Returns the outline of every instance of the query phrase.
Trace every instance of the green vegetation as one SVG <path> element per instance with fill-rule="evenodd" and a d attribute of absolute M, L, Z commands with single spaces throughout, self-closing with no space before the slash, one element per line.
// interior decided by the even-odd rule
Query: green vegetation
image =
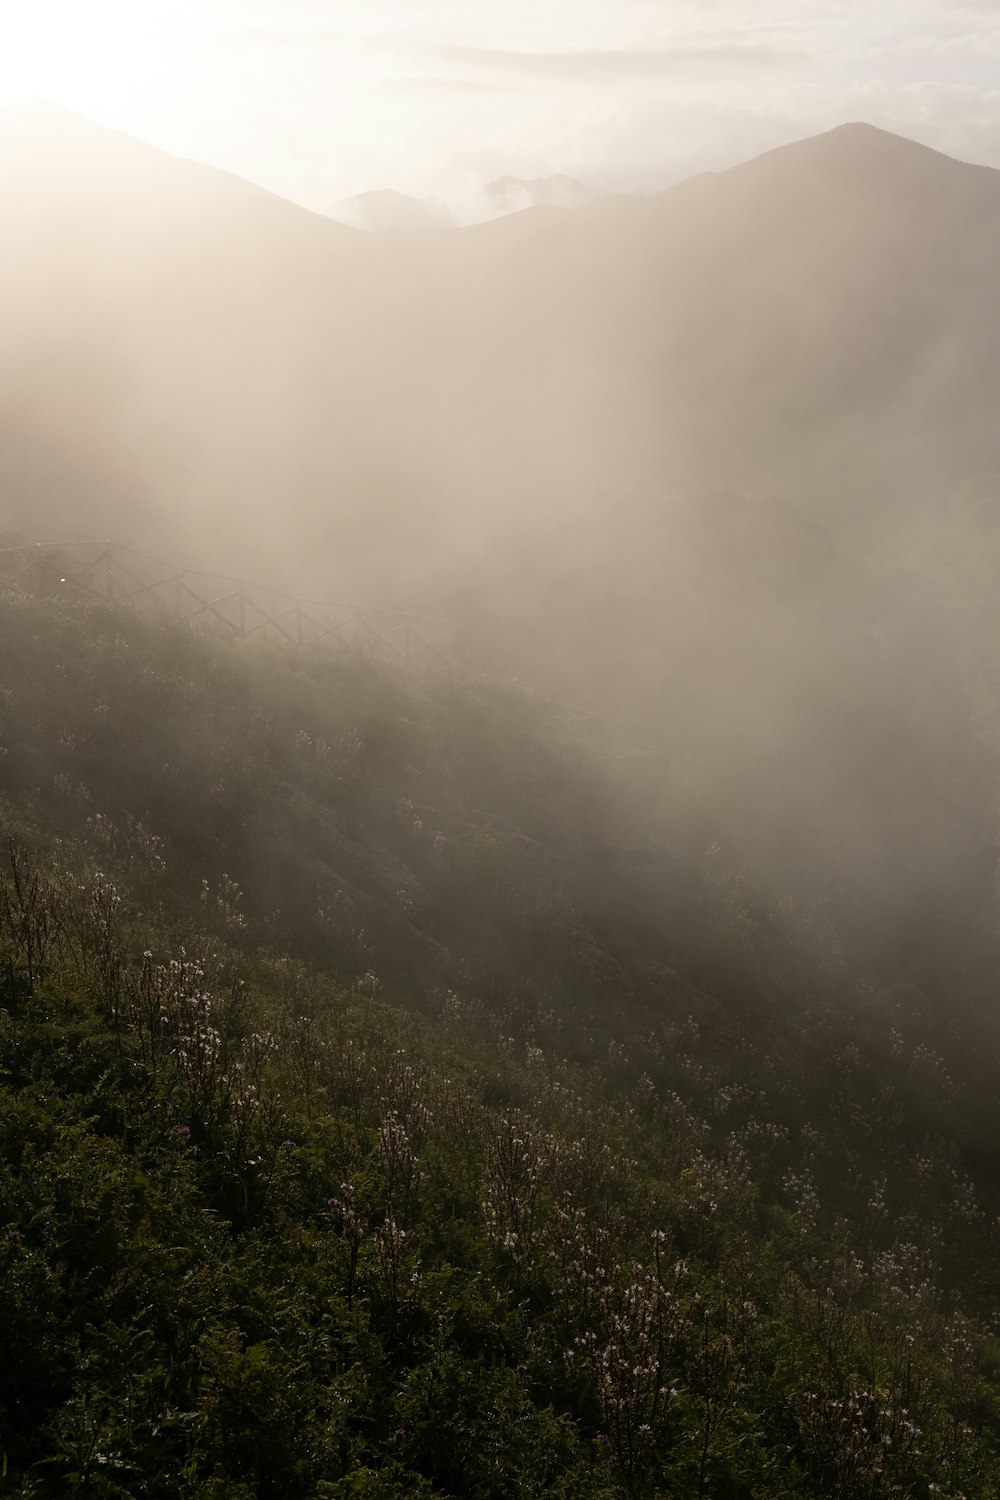
<path fill-rule="evenodd" d="M 601 742 L 597 730 L 512 684 L 399 673 L 364 661 L 228 643 L 112 610 L 0 598 L 0 791 L 7 842 L 0 891 L 0 1320 L 8 1353 L 0 1372 L 0 1493 L 22 1496 L 374 1497 L 712 1497 L 716 1500 L 1000 1496 L 1000 1350 L 995 1319 L 998 1107 L 987 1064 L 997 1040 L 984 982 L 994 955 L 986 935 L 961 969 L 950 951 L 876 989 L 826 907 L 765 895 L 718 853 L 679 852 L 670 835 L 691 822 L 681 775 L 646 748 Z"/>

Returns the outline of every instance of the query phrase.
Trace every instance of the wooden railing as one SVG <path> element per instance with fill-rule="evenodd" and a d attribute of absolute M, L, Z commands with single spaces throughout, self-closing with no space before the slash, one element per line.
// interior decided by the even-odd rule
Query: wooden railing
<path fill-rule="evenodd" d="M 390 609 L 301 598 L 233 577 L 181 567 L 108 540 L 27 544 L 0 548 L 0 587 L 34 595 L 94 598 L 213 626 L 237 636 L 266 635 L 298 645 L 358 650 L 383 659 L 461 664 L 472 658 L 472 648 L 455 621 Z"/>

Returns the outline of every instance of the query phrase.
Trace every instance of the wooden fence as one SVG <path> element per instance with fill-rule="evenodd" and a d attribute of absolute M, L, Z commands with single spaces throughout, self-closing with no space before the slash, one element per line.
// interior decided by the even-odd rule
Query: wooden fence
<path fill-rule="evenodd" d="M 61 543 L 39 543 L 0 548 L 0 588 L 49 597 L 94 598 L 212 626 L 237 636 L 265 635 L 302 646 L 360 650 L 379 659 L 456 665 L 470 660 L 473 651 L 455 621 L 389 609 L 299 598 L 236 578 L 181 567 L 107 540 Z"/>

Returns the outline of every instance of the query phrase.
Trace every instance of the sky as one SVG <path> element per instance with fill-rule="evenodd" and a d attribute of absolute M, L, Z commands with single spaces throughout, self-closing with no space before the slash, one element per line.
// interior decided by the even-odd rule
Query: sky
<path fill-rule="evenodd" d="M 1000 0 L 590 0 L 259 0 L 0 0 L 0 104 L 43 96 L 175 153 L 228 169 L 320 211 L 352 192 L 389 187 L 409 193 L 460 198 L 500 174 L 533 177 L 565 172 L 601 189 L 654 190 L 700 170 L 724 168 L 773 146 L 852 120 L 868 120 L 962 158 L 1000 168 Z"/>

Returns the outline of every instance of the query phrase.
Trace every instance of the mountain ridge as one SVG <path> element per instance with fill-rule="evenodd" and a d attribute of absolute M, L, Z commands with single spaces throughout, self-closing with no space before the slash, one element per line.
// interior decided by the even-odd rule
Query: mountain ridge
<path fill-rule="evenodd" d="M 121 129 L 103 124 L 53 101 L 41 98 L 22 104 L 0 105 L 0 168 L 16 169 L 18 154 L 29 148 L 33 167 L 63 168 L 64 181 L 71 182 L 72 174 L 66 166 L 80 168 L 82 155 L 95 147 L 101 152 L 109 152 L 138 168 L 138 181 L 146 173 L 178 177 L 191 173 L 203 182 L 207 197 L 213 184 L 232 197 L 242 195 L 246 203 L 285 205 L 292 213 L 322 224 L 330 222 L 328 216 L 308 208 L 233 171 L 153 145 Z M 86 172 L 95 158 L 91 154 L 82 164 Z M 63 156 L 70 152 L 69 163 Z"/>
<path fill-rule="evenodd" d="M 470 227 L 535 207 L 565 209 L 580 207 L 605 195 L 564 174 L 552 174 L 546 177 L 528 180 L 506 175 L 494 179 L 471 195 L 463 198 L 417 197 L 390 189 L 362 192 L 340 200 L 327 211 L 332 219 L 369 232 Z"/>

